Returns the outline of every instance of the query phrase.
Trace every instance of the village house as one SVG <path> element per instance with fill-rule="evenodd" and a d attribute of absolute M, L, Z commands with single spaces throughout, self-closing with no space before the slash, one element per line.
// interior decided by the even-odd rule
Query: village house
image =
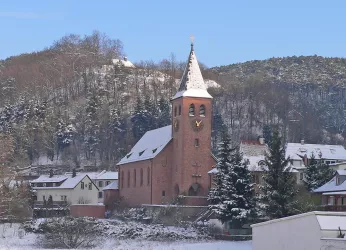
<path fill-rule="evenodd" d="M 179 196 L 184 198 L 184 204 L 195 205 L 206 205 L 210 184 L 210 178 L 207 172 L 215 166 L 216 161 L 211 152 L 212 97 L 208 92 L 200 70 L 192 43 L 187 64 L 180 82 L 179 90 L 172 99 L 172 125 L 149 131 L 140 139 L 126 156 L 122 158 L 117 165 L 119 169 L 119 191 L 124 203 L 130 206 L 139 206 L 143 204 L 163 204 L 170 203 Z"/>
<path fill-rule="evenodd" d="M 314 190 L 313 191 L 314 195 L 319 197 L 321 201 L 321 205 L 323 206 L 325 210 L 330 211 L 346 211 L 346 170 L 337 170 L 334 177 L 328 182 L 320 187 Z"/>
<path fill-rule="evenodd" d="M 87 174 L 79 174 L 70 176 L 66 175 L 42 175 L 37 179 L 30 181 L 32 189 L 35 193 L 35 208 L 46 207 L 44 206 L 83 204 L 98 204 L 98 195 L 99 189 L 93 182 Z"/>
<path fill-rule="evenodd" d="M 104 201 L 104 193 L 103 191 L 104 187 L 105 187 L 114 182 L 118 183 L 118 172 L 114 172 L 104 170 L 100 172 L 96 172 L 86 173 L 97 187 L 98 187 L 99 190 L 98 195 L 98 201 L 99 203 L 103 203 Z"/>

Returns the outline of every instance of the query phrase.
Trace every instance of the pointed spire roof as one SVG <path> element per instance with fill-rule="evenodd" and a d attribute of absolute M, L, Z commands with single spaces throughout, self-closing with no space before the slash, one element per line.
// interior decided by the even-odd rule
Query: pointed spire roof
<path fill-rule="evenodd" d="M 180 86 L 176 95 L 171 99 L 175 99 L 184 96 L 191 97 L 212 98 L 212 97 L 207 91 L 207 87 L 203 79 L 195 53 L 193 45 L 193 43 L 191 43 L 191 49 L 187 63 L 182 77 L 180 82 Z"/>

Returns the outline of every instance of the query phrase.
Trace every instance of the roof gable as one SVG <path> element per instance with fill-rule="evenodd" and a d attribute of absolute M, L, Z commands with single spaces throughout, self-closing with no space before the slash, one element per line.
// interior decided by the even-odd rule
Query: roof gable
<path fill-rule="evenodd" d="M 128 163 L 140 161 L 154 158 L 155 156 L 159 154 L 172 139 L 172 126 L 170 125 L 164 127 L 146 132 L 143 136 L 135 145 L 132 149 L 127 155 L 123 157 L 117 165 L 120 165 Z"/>

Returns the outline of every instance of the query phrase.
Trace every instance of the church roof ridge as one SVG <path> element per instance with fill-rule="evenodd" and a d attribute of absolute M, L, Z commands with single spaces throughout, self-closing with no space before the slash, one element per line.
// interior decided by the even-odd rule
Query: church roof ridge
<path fill-rule="evenodd" d="M 184 72 L 180 81 L 180 85 L 177 94 L 172 98 L 175 99 L 184 96 L 192 97 L 213 98 L 207 91 L 207 86 L 204 81 L 198 62 L 197 58 L 195 54 L 194 47 L 193 43 L 191 43 L 191 48 L 187 63 Z"/>

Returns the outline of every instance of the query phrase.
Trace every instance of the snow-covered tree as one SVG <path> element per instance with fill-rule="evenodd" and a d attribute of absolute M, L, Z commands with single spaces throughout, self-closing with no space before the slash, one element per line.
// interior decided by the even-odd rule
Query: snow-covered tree
<path fill-rule="evenodd" d="M 323 157 L 322 159 L 322 155 L 319 155 L 319 159 L 316 159 L 314 154 L 312 152 L 310 159 L 309 158 L 309 163 L 305 171 L 305 184 L 309 191 L 311 191 L 323 185 L 327 182 L 333 177 L 334 173 L 334 171 L 330 168 L 328 164 L 325 163 Z"/>
<path fill-rule="evenodd" d="M 169 125 L 171 121 L 171 117 L 170 106 L 169 102 L 162 97 L 161 97 L 158 104 L 159 111 L 157 123 L 157 127 L 161 127 Z"/>
<path fill-rule="evenodd" d="M 263 177 L 263 185 L 260 187 L 262 192 L 261 199 L 261 206 L 265 215 L 271 218 L 279 218 L 288 216 L 293 214 L 292 208 L 295 204 L 295 197 L 297 193 L 296 186 L 296 180 L 294 176 L 291 172 L 291 168 L 289 166 L 289 158 L 285 158 L 285 149 L 282 144 L 282 140 L 277 130 L 274 130 L 273 135 L 269 144 L 269 153 L 265 157 L 265 161 L 267 168 Z"/>
<path fill-rule="evenodd" d="M 218 172 L 215 177 L 215 187 L 210 190 L 209 199 L 212 203 L 210 209 L 214 210 L 219 218 L 223 223 L 228 221 L 233 224 L 240 225 L 244 224 L 248 219 L 254 215 L 255 201 L 254 203 L 252 178 L 248 170 L 246 162 L 244 161 L 240 152 L 239 153 L 239 148 L 232 149 L 230 145 L 230 139 L 227 133 L 224 133 L 220 145 L 218 157 L 220 158 L 217 166 Z"/>

